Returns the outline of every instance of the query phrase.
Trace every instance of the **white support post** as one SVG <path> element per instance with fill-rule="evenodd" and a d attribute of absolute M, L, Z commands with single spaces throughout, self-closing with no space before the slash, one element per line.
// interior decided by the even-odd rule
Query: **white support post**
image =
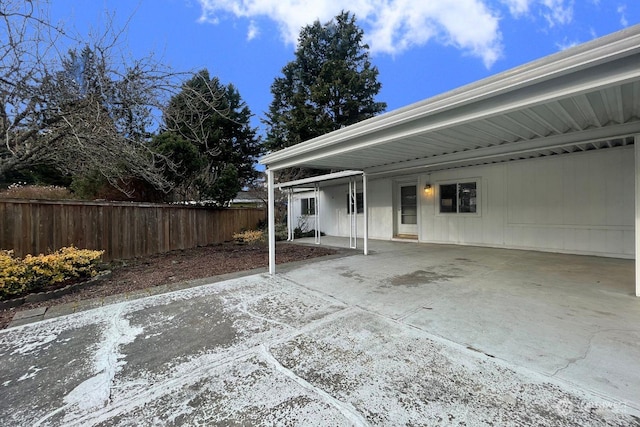
<path fill-rule="evenodd" d="M 287 226 L 288 236 L 287 241 L 294 241 L 293 225 L 292 221 L 293 211 L 293 190 L 289 189 L 287 193 Z"/>
<path fill-rule="evenodd" d="M 355 177 L 353 179 L 353 200 L 354 204 L 353 205 L 352 219 L 353 237 L 354 235 L 353 244 L 353 249 L 357 249 L 357 216 L 358 212 L 357 207 L 357 181 Z"/>
<path fill-rule="evenodd" d="M 636 225 L 635 229 L 636 237 L 636 296 L 640 298 L 640 135 L 636 135 L 634 139 L 634 146 L 636 163 L 635 161 L 636 186 L 635 190 L 636 208 Z"/>
<path fill-rule="evenodd" d="M 363 193 L 363 198 L 364 220 L 364 225 L 363 223 L 364 229 L 363 242 L 363 254 L 368 256 L 368 210 L 367 187 L 367 176 L 364 172 L 362 177 Z"/>
<path fill-rule="evenodd" d="M 267 169 L 268 187 L 268 236 L 269 258 L 269 274 L 274 275 L 276 271 L 276 260 L 275 229 L 275 211 L 274 188 L 274 174 L 272 170 Z"/>
<path fill-rule="evenodd" d="M 353 179 L 349 178 L 348 185 L 348 203 L 347 210 L 349 225 L 349 247 L 352 248 L 353 233 L 352 220 L 353 212 L 353 203 L 354 205 L 352 190 L 352 180 Z"/>
<path fill-rule="evenodd" d="M 349 241 L 349 246 L 352 250 L 357 248 L 357 183 L 355 178 L 351 178 L 348 183 L 349 187 L 348 194 L 349 205 L 348 210 L 350 226 Z"/>
<path fill-rule="evenodd" d="M 321 244 L 320 220 L 320 216 L 319 195 L 319 183 L 316 183 L 314 187 L 315 213 L 315 244 Z"/>

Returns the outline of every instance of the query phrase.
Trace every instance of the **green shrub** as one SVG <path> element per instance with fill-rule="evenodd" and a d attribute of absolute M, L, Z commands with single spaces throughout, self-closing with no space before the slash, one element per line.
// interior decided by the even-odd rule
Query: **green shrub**
<path fill-rule="evenodd" d="M 278 241 L 283 241 L 288 239 L 288 233 L 287 224 L 276 224 L 275 227 L 275 240 Z"/>
<path fill-rule="evenodd" d="M 104 251 L 99 251 L 79 249 L 72 246 L 63 248 L 51 254 L 34 256 L 28 255 L 22 259 L 14 257 L 12 251 L 0 251 L 0 299 L 6 299 L 26 293 L 43 291 L 52 286 L 71 280 L 95 276 L 97 272 L 97 266 Z"/>
<path fill-rule="evenodd" d="M 300 228 L 298 227 L 294 229 L 294 238 L 298 239 L 299 238 L 304 238 L 315 237 L 316 230 L 312 229 L 307 231 L 304 231 Z M 326 236 L 324 232 L 320 232 L 321 237 L 322 236 Z"/>

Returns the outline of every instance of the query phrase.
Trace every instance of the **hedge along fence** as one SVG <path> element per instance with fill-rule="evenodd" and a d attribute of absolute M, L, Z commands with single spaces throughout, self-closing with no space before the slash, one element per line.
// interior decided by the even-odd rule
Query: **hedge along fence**
<path fill-rule="evenodd" d="M 224 242 L 233 239 L 233 234 L 245 229 L 255 229 L 258 223 L 266 218 L 264 209 L 248 208 L 219 209 L 152 204 L 109 202 L 44 201 L 8 199 L 0 201 L 0 249 L 13 250 L 15 255 L 22 257 L 28 254 L 46 253 L 71 245 L 84 249 L 105 250 L 103 260 L 124 259 Z"/>

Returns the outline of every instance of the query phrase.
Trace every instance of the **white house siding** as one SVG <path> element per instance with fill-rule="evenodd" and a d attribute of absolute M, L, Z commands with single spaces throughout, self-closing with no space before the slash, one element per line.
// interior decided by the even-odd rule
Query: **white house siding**
<path fill-rule="evenodd" d="M 430 196 L 422 192 L 419 240 L 429 242 L 481 245 L 630 258 L 634 258 L 634 152 L 631 146 L 483 166 L 454 169 L 421 176 L 421 188 L 428 181 L 435 188 Z M 438 184 L 444 181 L 474 179 L 480 179 L 480 215 L 438 214 Z"/>
<path fill-rule="evenodd" d="M 323 187 L 320 196 L 320 230 L 328 235 L 335 236 L 349 236 L 350 230 L 350 221 L 347 212 L 347 204 L 348 184 L 342 184 L 331 186 Z M 391 182 L 387 180 L 369 180 L 368 185 L 369 225 L 369 237 L 376 239 L 391 239 L 393 231 L 391 226 L 392 222 L 392 209 L 390 205 L 391 195 Z M 357 214 L 357 234 L 360 238 L 364 233 L 364 214 Z M 362 180 L 358 179 L 357 192 L 362 192 Z"/>
<path fill-rule="evenodd" d="M 303 228 L 303 231 L 307 231 L 315 229 L 315 216 L 311 215 L 309 216 L 305 215 L 303 216 L 301 212 L 301 199 L 306 198 L 314 198 L 314 191 L 294 193 L 293 198 L 293 221 L 292 223 L 294 228 L 298 227 Z"/>

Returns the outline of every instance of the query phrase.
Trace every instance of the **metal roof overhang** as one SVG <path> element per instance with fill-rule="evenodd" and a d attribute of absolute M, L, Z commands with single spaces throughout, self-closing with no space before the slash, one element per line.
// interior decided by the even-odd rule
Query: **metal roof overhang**
<path fill-rule="evenodd" d="M 633 135 L 640 134 L 640 24 L 633 27 L 533 62 L 436 97 L 378 116 L 263 157 L 260 162 L 273 171 L 293 166 L 335 170 L 359 170 L 371 175 L 393 174 L 409 171 L 420 172 L 619 146 L 633 143 Z"/>
<path fill-rule="evenodd" d="M 280 189 L 294 189 L 309 190 L 314 188 L 319 185 L 332 185 L 350 182 L 350 180 L 357 176 L 362 176 L 363 172 L 361 171 L 346 170 L 333 173 L 330 173 L 302 179 L 275 184 L 275 188 Z"/>

